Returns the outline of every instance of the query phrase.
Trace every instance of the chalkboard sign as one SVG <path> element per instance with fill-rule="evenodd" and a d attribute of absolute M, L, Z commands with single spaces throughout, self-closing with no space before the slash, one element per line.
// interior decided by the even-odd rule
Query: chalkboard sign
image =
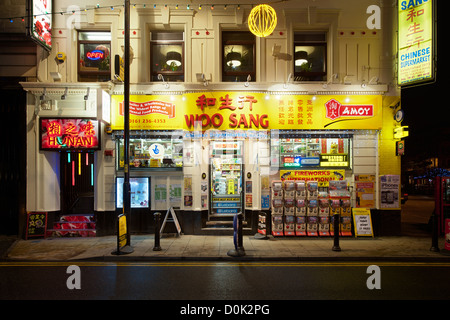
<path fill-rule="evenodd" d="M 28 212 L 27 214 L 26 235 L 26 239 L 30 238 L 31 237 L 45 237 L 46 233 L 47 219 L 47 212 Z"/>
<path fill-rule="evenodd" d="M 371 217 L 370 209 L 364 208 L 352 208 L 353 217 L 354 225 L 355 236 L 373 236 Z"/>

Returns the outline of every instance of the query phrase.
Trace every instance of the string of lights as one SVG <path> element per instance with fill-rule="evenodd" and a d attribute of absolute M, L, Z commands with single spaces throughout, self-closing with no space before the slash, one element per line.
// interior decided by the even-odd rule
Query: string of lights
<path fill-rule="evenodd" d="M 220 4 L 216 3 L 214 4 L 201 4 L 195 5 L 187 4 L 182 6 L 178 4 L 132 4 L 133 9 L 134 8 L 162 9 L 166 9 L 173 8 L 177 10 L 183 8 L 187 10 L 192 10 L 196 8 L 199 10 L 206 8 L 213 10 L 216 8 L 221 8 L 225 10 L 229 8 L 233 7 L 240 11 L 241 7 L 241 4 Z M 124 4 L 113 5 L 105 6 L 100 6 L 98 3 L 96 6 L 82 9 L 74 9 L 67 11 L 46 12 L 41 14 L 32 15 L 28 15 L 28 14 L 10 17 L 0 17 L 0 20 L 6 20 L 12 23 L 18 21 L 25 22 L 25 20 L 32 17 L 36 18 L 40 16 L 43 16 L 51 14 L 56 15 L 72 15 L 93 10 L 108 9 L 113 11 L 113 10 L 124 7 Z"/>

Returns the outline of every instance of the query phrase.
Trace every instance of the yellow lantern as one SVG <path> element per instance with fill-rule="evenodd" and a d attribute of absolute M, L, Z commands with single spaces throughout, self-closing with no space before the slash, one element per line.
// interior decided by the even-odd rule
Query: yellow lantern
<path fill-rule="evenodd" d="M 252 9 L 248 18 L 248 24 L 250 31 L 254 34 L 259 37 L 265 37 L 269 35 L 273 32 L 275 28 L 277 23 L 277 19 L 275 10 L 270 6 L 266 4 L 262 4 L 257 6 Z"/>

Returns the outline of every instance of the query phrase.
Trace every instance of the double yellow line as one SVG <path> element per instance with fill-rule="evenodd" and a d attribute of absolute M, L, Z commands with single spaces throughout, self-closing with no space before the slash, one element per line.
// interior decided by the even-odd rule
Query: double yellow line
<path fill-rule="evenodd" d="M 46 262 L 48 261 L 18 262 L 8 261 L 6 262 L 0 262 L 0 267 L 66 267 L 72 265 L 76 265 L 80 267 L 366 267 L 370 265 L 374 265 L 386 267 L 450 267 L 450 262 L 390 262 L 380 261 L 348 262 L 350 261 L 342 262 L 337 261 L 335 262 L 309 262 L 305 261 L 283 262 L 251 261 L 247 262 L 243 261 L 225 261 L 221 262 L 213 261 L 183 261 L 179 262 L 177 261 L 133 262 L 110 262 L 88 261 L 64 261 Z"/>

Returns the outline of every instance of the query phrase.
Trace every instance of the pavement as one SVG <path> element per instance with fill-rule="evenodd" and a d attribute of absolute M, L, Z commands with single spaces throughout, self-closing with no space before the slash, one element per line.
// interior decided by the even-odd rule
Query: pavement
<path fill-rule="evenodd" d="M 298 238 L 273 237 L 263 240 L 253 236 L 243 235 L 243 247 L 246 255 L 240 256 L 230 256 L 229 253 L 233 253 L 234 245 L 233 236 L 191 235 L 163 235 L 160 240 L 161 251 L 154 251 L 155 243 L 154 235 L 145 235 L 131 235 L 131 243 L 132 253 L 117 255 L 111 253 L 117 249 L 117 236 L 74 238 L 55 238 L 24 240 L 8 237 L 0 239 L 0 243 L 7 243 L 11 244 L 0 246 L 4 249 L 0 254 L 0 261 L 109 261 L 113 262 L 128 261 L 143 261 L 188 260 L 233 261 L 237 260 L 252 261 L 275 261 L 279 260 L 288 261 L 359 261 L 384 261 L 388 260 L 403 261 L 450 261 L 450 256 L 444 248 L 444 237 L 438 239 L 439 252 L 430 251 L 432 244 L 431 237 L 412 237 L 408 236 L 344 238 L 340 236 L 339 243 L 340 251 L 333 251 L 334 242 L 333 237 Z"/>

